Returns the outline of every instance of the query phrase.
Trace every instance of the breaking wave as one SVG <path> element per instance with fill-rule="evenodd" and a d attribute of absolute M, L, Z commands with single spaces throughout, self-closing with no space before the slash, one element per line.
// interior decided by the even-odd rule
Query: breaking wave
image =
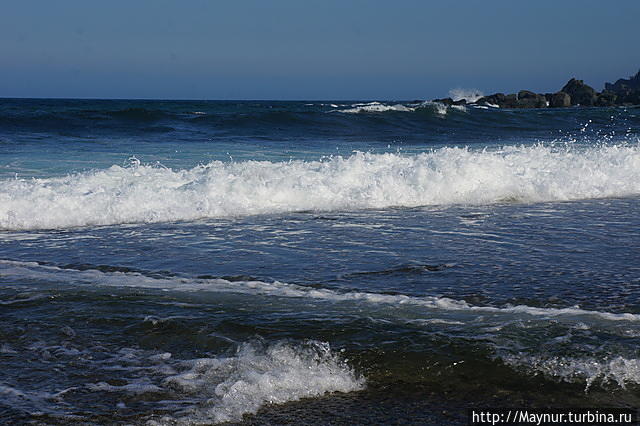
<path fill-rule="evenodd" d="M 131 223 L 145 223 L 303 211 L 329 211 L 459 204 L 486 204 L 509 201 L 527 202 L 560 201 L 605 197 L 633 196 L 640 193 L 640 148 L 636 146 L 605 146 L 594 148 L 557 148 L 538 146 L 507 147 L 494 151 L 476 151 L 465 148 L 444 148 L 416 155 L 358 153 L 348 157 L 334 157 L 318 161 L 270 162 L 266 161 L 216 162 L 181 170 L 135 164 L 130 167 L 117 166 L 55 178 L 37 179 L 7 179 L 0 182 L 0 230 L 28 230 Z"/>
<path fill-rule="evenodd" d="M 116 370 L 122 375 L 118 381 L 91 381 L 78 383 L 61 390 L 45 385 L 40 389 L 19 389 L 0 382 L 0 397 L 15 410 L 33 417 L 47 415 L 58 422 L 81 422 L 88 419 L 70 413 L 83 411 L 87 393 L 118 396 L 120 407 L 127 407 L 122 400 L 133 401 L 144 397 L 147 405 L 164 411 L 172 407 L 172 415 L 149 416 L 146 425 L 208 424 L 242 420 L 244 414 L 254 414 L 262 407 L 269 404 L 279 404 L 336 392 L 348 393 L 365 388 L 365 380 L 357 375 L 349 365 L 325 343 L 317 341 L 291 342 L 287 340 L 267 343 L 257 338 L 238 345 L 235 353 L 196 359 L 177 359 L 173 353 L 124 348 L 110 353 L 102 346 L 76 347 L 70 343 L 46 345 L 41 342 L 29 346 L 29 352 L 36 354 L 54 350 L 60 359 L 74 362 L 93 372 L 93 377 L 111 377 Z"/>
<path fill-rule="evenodd" d="M 232 357 L 199 359 L 182 362 L 180 373 L 164 378 L 161 387 L 170 389 L 184 396 L 193 396 L 202 401 L 176 418 L 166 417 L 147 423 L 151 425 L 172 424 L 209 424 L 241 420 L 244 414 L 255 414 L 264 404 L 280 404 L 305 398 L 315 397 L 331 392 L 350 392 L 364 389 L 364 380 L 357 377 L 351 368 L 332 351 L 327 343 L 311 341 L 301 345 L 293 345 L 281 342 L 267 346 L 258 342 L 245 343 L 239 347 L 236 355 Z"/>
<path fill-rule="evenodd" d="M 464 99 L 469 103 L 475 102 L 479 99 L 484 96 L 483 92 L 476 89 L 470 89 L 456 88 L 449 91 L 449 95 L 454 101 L 458 101 Z"/>
<path fill-rule="evenodd" d="M 581 358 L 574 358 L 554 356 L 543 356 L 514 354 L 501 357 L 504 363 L 517 369 L 521 369 L 533 375 L 541 375 L 553 380 L 572 383 L 584 383 L 587 391 L 594 383 L 609 384 L 624 388 L 628 385 L 640 385 L 640 359 L 631 359 L 622 357 L 598 358 L 593 357 Z"/>

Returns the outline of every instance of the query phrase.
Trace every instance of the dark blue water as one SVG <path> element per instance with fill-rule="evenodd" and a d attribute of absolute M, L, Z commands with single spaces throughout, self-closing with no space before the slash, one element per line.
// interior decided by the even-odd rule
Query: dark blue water
<path fill-rule="evenodd" d="M 0 100 L 0 360 L 0 418 L 7 422 L 160 424 L 242 422 L 253 424 L 367 422 L 454 424 L 466 421 L 465 408 L 482 406 L 637 406 L 640 401 L 640 215 L 640 122 L 637 109 L 495 110 L 400 102 L 232 102 L 37 100 Z"/>

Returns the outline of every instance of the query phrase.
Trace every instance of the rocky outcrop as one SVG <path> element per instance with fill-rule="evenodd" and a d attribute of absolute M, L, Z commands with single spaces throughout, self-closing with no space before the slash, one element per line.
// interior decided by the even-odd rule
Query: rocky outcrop
<path fill-rule="evenodd" d="M 517 103 L 519 108 L 543 108 L 549 106 L 545 96 L 540 94 L 525 90 L 521 90 L 523 91 L 518 92 L 517 99 Z"/>
<path fill-rule="evenodd" d="M 438 99 L 434 99 L 433 102 L 436 102 L 441 103 L 448 106 L 455 105 L 466 105 L 467 103 L 466 99 L 462 99 L 455 101 L 452 98 L 448 97 L 446 98 Z"/>
<path fill-rule="evenodd" d="M 560 91 L 566 93 L 571 97 L 571 105 L 590 106 L 595 105 L 598 96 L 596 91 L 591 87 L 585 84 L 583 80 L 579 80 L 572 78 Z"/>
<path fill-rule="evenodd" d="M 605 83 L 605 90 L 603 94 L 607 93 L 610 96 L 615 95 L 615 105 L 636 105 L 640 104 L 640 70 L 636 75 L 631 77 L 628 79 L 620 79 L 613 83 Z"/>
<path fill-rule="evenodd" d="M 605 91 L 616 93 L 622 93 L 636 90 L 640 90 L 640 70 L 636 75 L 631 77 L 628 79 L 620 79 L 613 83 L 605 83 Z"/>
<path fill-rule="evenodd" d="M 619 96 L 614 93 L 609 91 L 604 91 L 598 95 L 595 105 L 600 107 L 615 106 L 617 101 L 618 97 Z"/>
<path fill-rule="evenodd" d="M 605 83 L 605 89 L 601 94 L 581 80 L 573 78 L 568 81 L 561 90 L 555 93 L 540 94 L 523 89 L 516 94 L 497 93 L 483 97 L 472 103 L 482 105 L 504 108 L 543 108 L 547 107 L 558 108 L 564 108 L 572 106 L 595 106 L 602 107 L 619 106 L 640 105 L 640 72 L 628 79 L 620 79 L 614 83 Z M 439 102 L 448 105 L 463 105 L 468 103 L 465 99 L 454 101 L 450 98 L 434 99 L 434 102 Z"/>
<path fill-rule="evenodd" d="M 560 91 L 553 94 L 549 102 L 549 106 L 554 108 L 563 107 L 567 107 L 571 106 L 571 96 L 565 92 Z"/>
<path fill-rule="evenodd" d="M 524 90 L 514 94 L 508 94 L 498 93 L 480 98 L 475 102 L 480 105 L 497 106 L 503 108 L 542 108 L 547 106 L 547 101 L 545 96 L 529 91 Z"/>

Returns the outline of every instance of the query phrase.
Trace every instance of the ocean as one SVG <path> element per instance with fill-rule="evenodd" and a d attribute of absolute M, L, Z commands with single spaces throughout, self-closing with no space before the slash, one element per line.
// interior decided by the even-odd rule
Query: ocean
<path fill-rule="evenodd" d="M 640 396 L 640 108 L 586 108 L 511 110 L 417 102 L 329 102 L 76 100 L 0 99 L 0 419 L 3 423 L 172 425 L 177 424 L 464 424 L 469 408 L 514 407 L 639 407 Z"/>

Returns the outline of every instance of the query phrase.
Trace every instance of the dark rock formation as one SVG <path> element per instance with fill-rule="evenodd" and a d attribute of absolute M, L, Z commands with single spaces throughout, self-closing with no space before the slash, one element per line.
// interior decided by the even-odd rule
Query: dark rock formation
<path fill-rule="evenodd" d="M 636 75 L 631 77 L 628 79 L 620 79 L 613 83 L 605 83 L 605 91 L 612 92 L 617 94 L 636 90 L 640 90 L 640 70 Z"/>
<path fill-rule="evenodd" d="M 609 91 L 603 91 L 602 93 L 598 94 L 598 96 L 595 105 L 598 106 L 602 107 L 611 106 L 615 106 L 618 97 L 619 96 L 614 93 Z"/>
<path fill-rule="evenodd" d="M 498 93 L 483 97 L 477 100 L 476 103 L 484 105 L 498 106 L 502 108 L 540 108 L 548 106 L 545 96 L 529 91 L 522 90 L 517 94 L 510 94 L 506 95 L 502 93 Z"/>
<path fill-rule="evenodd" d="M 455 101 L 452 98 L 448 97 L 446 98 L 438 99 L 434 99 L 433 102 L 436 102 L 441 103 L 448 106 L 455 105 L 466 105 L 467 103 L 466 99 L 462 99 Z"/>
<path fill-rule="evenodd" d="M 522 108 L 543 108 L 547 106 L 547 101 L 544 95 L 534 93 L 534 92 L 523 90 L 518 92 L 517 99 L 517 107 Z"/>
<path fill-rule="evenodd" d="M 505 100 L 506 98 L 504 94 L 502 93 L 498 93 L 491 95 L 482 97 L 477 100 L 476 103 L 482 105 L 495 105 L 500 106 L 504 104 L 505 104 Z"/>
<path fill-rule="evenodd" d="M 640 105 L 640 70 L 636 75 L 626 79 L 620 79 L 613 83 L 605 83 L 605 90 L 599 93 L 582 81 L 572 78 L 559 92 L 540 94 L 525 90 L 521 90 L 516 94 L 497 93 L 480 98 L 474 103 L 480 105 L 497 106 L 501 108 L 533 108 L 583 106 L 597 106 L 602 107 L 619 106 Z M 454 102 L 451 98 L 433 100 L 448 105 L 464 105 L 468 102 L 464 98 Z"/>
<path fill-rule="evenodd" d="M 590 106 L 595 105 L 597 98 L 597 92 L 591 87 L 585 84 L 583 80 L 579 80 L 572 78 L 560 91 L 567 93 L 571 98 L 571 105 Z"/>
<path fill-rule="evenodd" d="M 454 103 L 453 99 L 449 97 L 445 98 L 437 99 L 433 99 L 433 102 L 437 102 L 449 106 L 453 105 Z"/>
<path fill-rule="evenodd" d="M 636 75 L 631 77 L 628 79 L 620 79 L 613 83 L 605 83 L 605 91 L 602 93 L 610 93 L 615 95 L 615 105 L 635 105 L 640 104 L 640 70 Z"/>
<path fill-rule="evenodd" d="M 553 94 L 549 102 L 549 106 L 554 108 L 561 107 L 567 107 L 571 106 L 571 96 L 563 91 L 558 92 Z"/>

